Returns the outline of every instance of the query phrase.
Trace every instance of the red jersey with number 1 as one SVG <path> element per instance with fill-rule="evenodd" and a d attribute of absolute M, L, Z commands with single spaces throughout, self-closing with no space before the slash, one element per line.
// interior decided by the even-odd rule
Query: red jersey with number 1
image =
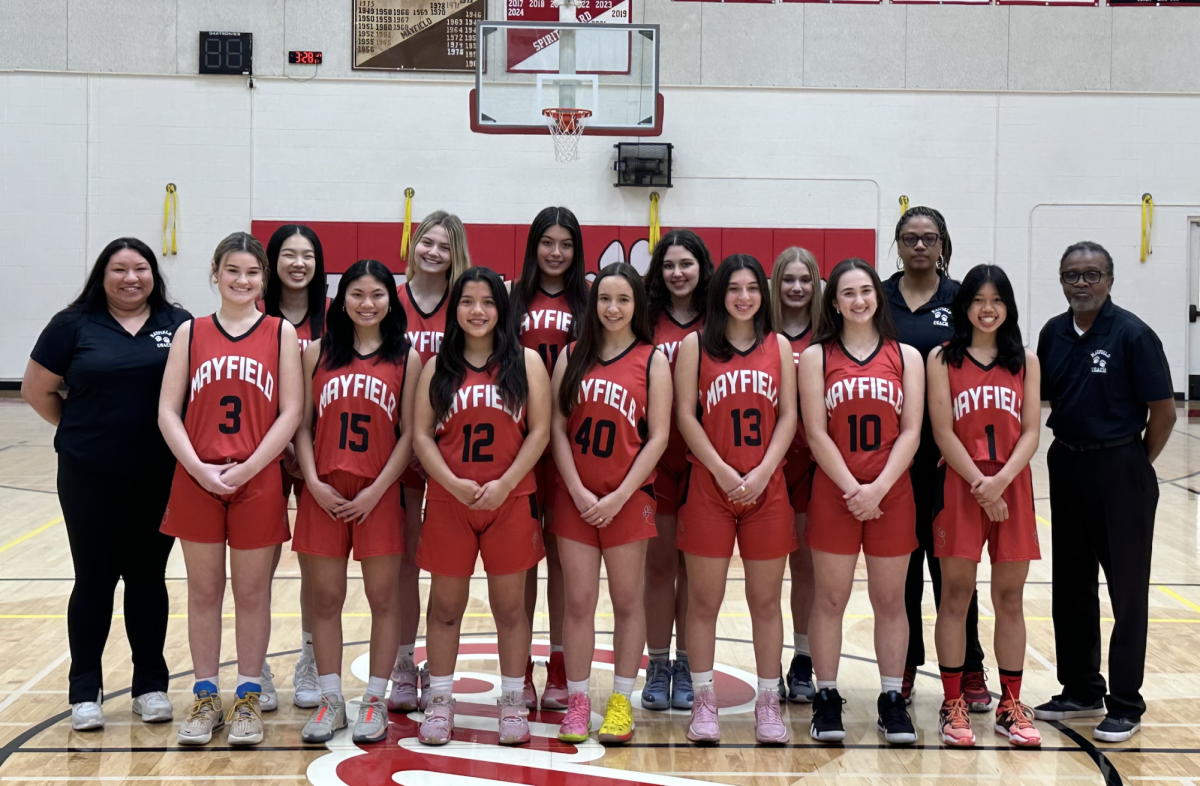
<path fill-rule="evenodd" d="M 423 365 L 439 352 L 447 321 L 445 309 L 449 292 L 449 286 L 439 303 L 428 313 L 422 311 L 412 294 L 410 285 L 406 283 L 397 289 L 398 298 L 403 306 L 407 321 L 406 336 L 413 349 L 417 351 Z"/>
<path fill-rule="evenodd" d="M 728 361 L 716 360 L 701 349 L 700 353 L 697 403 L 701 424 L 712 445 L 729 466 L 744 475 L 762 463 L 777 420 L 780 375 L 783 371 L 778 340 L 775 333 L 767 333 L 761 343 L 744 353 L 735 350 Z M 698 462 L 696 458 L 689 454 L 689 461 Z M 793 373 L 794 369 L 788 368 L 786 373 Z"/>
<path fill-rule="evenodd" d="M 521 322 L 520 339 L 524 347 L 537 351 L 551 376 L 558 357 L 568 343 L 573 320 L 565 290 L 555 295 L 548 294 L 539 288 L 528 306 Z"/>
<path fill-rule="evenodd" d="M 316 413 L 314 447 L 318 475 L 325 477 L 336 470 L 371 479 L 378 477 L 395 448 L 401 428 L 399 408 L 406 370 L 407 352 L 396 362 L 381 361 L 375 353 L 365 356 L 355 355 L 348 365 L 332 370 L 325 368 L 321 357 L 313 374 L 313 402 Z"/>
<path fill-rule="evenodd" d="M 469 479 L 481 485 L 502 477 L 515 460 L 523 444 L 527 431 L 525 405 L 514 412 L 506 408 L 492 372 L 466 365 L 466 373 L 447 414 L 436 426 L 434 435 L 440 451 L 451 472 L 458 478 Z M 533 493 L 537 487 L 532 469 L 510 493 L 510 498 Z M 430 476 L 427 494 L 430 499 L 457 500 L 451 493 Z"/>
<path fill-rule="evenodd" d="M 839 341 L 824 346 L 825 396 L 829 435 L 838 447 L 851 474 L 860 482 L 872 482 L 881 474 L 900 429 L 900 417 L 904 401 L 903 384 L 904 363 L 900 346 L 896 341 L 885 339 L 869 358 L 861 362 L 848 355 Z"/>
<path fill-rule="evenodd" d="M 1021 434 L 1021 416 L 1024 391 L 1024 366 L 1015 374 L 995 362 L 987 366 L 980 364 L 967 352 L 960 368 L 948 366 L 955 434 L 963 444 L 974 461 L 992 461 L 1007 462 Z"/>
<path fill-rule="evenodd" d="M 229 336 L 214 315 L 192 319 L 189 347 L 189 372 L 190 388 L 183 421 L 192 446 L 202 462 L 213 464 L 246 461 L 262 441 L 278 416 L 278 383 L 282 327 L 282 319 L 263 315 L 248 332 L 236 338 Z"/>
<path fill-rule="evenodd" d="M 801 353 L 811 345 L 812 333 L 811 326 L 795 337 L 784 335 L 791 344 L 794 363 L 794 370 L 798 371 Z M 790 450 L 795 451 L 807 451 L 808 445 L 802 417 L 798 417 L 798 424 L 797 431 Z"/>

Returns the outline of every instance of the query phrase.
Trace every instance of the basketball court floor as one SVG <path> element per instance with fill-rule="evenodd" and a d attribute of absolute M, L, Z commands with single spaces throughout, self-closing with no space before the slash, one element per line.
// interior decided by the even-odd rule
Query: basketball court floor
<path fill-rule="evenodd" d="M 749 622 L 736 559 L 718 632 L 717 664 L 723 738 L 720 747 L 700 749 L 685 742 L 686 715 L 635 710 L 638 729 L 632 744 L 623 748 L 563 745 L 554 739 L 558 718 L 549 713 L 533 716 L 535 743 L 517 750 L 495 746 L 494 717 L 499 678 L 485 583 L 480 579 L 466 617 L 458 674 L 458 732 L 452 745 L 433 751 L 415 742 L 416 719 L 394 715 L 388 741 L 365 749 L 354 746 L 346 730 L 326 746 L 302 745 L 299 731 L 309 712 L 291 705 L 290 681 L 299 643 L 298 572 L 295 556 L 286 551 L 276 578 L 270 660 L 279 686 L 280 710 L 267 715 L 267 739 L 258 748 L 235 750 L 216 742 L 202 749 L 181 749 L 175 742 L 176 724 L 144 725 L 131 714 L 129 650 L 120 621 L 121 594 L 106 657 L 107 726 L 103 732 L 72 732 L 66 693 L 69 663 L 65 611 L 72 584 L 71 563 L 55 491 L 53 431 L 20 400 L 0 400 L 0 753 L 0 781 L 23 784 L 77 782 L 192 784 L 210 783 L 482 786 L 503 782 L 543 786 L 622 786 L 633 782 L 682 786 L 688 781 L 771 786 L 792 782 L 866 784 L 1087 783 L 1193 786 L 1200 775 L 1200 426 L 1182 418 L 1156 468 L 1161 488 L 1150 602 L 1151 619 L 1145 695 L 1149 705 L 1141 733 L 1122 745 L 1093 744 L 1087 723 L 1038 724 L 1045 738 L 1042 750 L 1014 750 L 991 732 L 989 716 L 973 715 L 979 747 L 948 751 L 937 742 L 936 717 L 941 695 L 933 649 L 934 611 L 931 592 L 925 597 L 926 640 L 929 661 L 917 677 L 914 710 L 920 741 L 911 748 L 883 746 L 873 725 L 878 679 L 872 653 L 872 620 L 864 581 L 857 585 L 846 620 L 840 688 L 848 700 L 845 745 L 816 745 L 807 735 L 809 707 L 793 704 L 784 711 L 792 732 L 791 746 L 771 749 L 756 746 L 753 736 L 753 663 Z M 1044 560 L 1032 567 L 1026 597 L 1029 642 L 1023 697 L 1036 704 L 1056 690 L 1049 587 L 1050 527 L 1044 454 L 1050 435 L 1043 431 L 1043 448 L 1032 462 Z M 182 557 L 176 548 L 167 570 L 172 606 L 166 656 L 173 675 L 170 693 L 177 717 L 187 708 L 192 680 L 186 634 L 186 588 Z M 365 597 L 352 586 L 345 612 L 347 698 L 365 688 L 368 621 Z M 602 707 L 612 679 L 601 634 L 593 683 L 593 706 Z M 228 593 L 221 681 L 233 685 L 232 599 Z M 985 567 L 981 572 L 981 629 L 990 666 L 993 628 Z M 544 614 L 535 628 L 535 650 L 544 660 L 549 651 Z M 612 631 L 602 595 L 597 630 Z M 124 478 L 130 495 L 138 493 L 138 477 Z M 1102 592 L 1107 634 L 1112 613 Z"/>

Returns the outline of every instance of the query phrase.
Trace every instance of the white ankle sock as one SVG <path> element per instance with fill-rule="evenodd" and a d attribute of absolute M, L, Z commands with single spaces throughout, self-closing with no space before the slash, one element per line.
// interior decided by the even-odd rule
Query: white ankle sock
<path fill-rule="evenodd" d="M 429 692 L 431 696 L 443 695 L 449 697 L 453 695 L 453 689 L 454 675 L 452 674 L 445 676 L 436 676 L 430 675 L 430 683 Z"/>
<path fill-rule="evenodd" d="M 315 658 L 312 642 L 312 633 L 305 631 L 302 634 L 301 658 L 304 659 L 311 660 Z"/>
<path fill-rule="evenodd" d="M 588 694 L 590 684 L 590 678 L 580 681 L 575 681 L 567 680 L 568 696 L 578 693 Z"/>
<path fill-rule="evenodd" d="M 510 693 L 512 692 L 523 693 L 524 685 L 524 676 L 513 677 L 501 676 L 502 684 L 501 688 L 503 693 Z"/>
<path fill-rule="evenodd" d="M 636 682 L 636 677 L 624 677 L 614 676 L 613 683 L 613 693 L 622 695 L 627 698 L 630 698 Z"/>
<path fill-rule="evenodd" d="M 553 653 L 557 652 L 562 653 L 564 649 L 563 645 L 559 644 L 551 644 L 550 648 L 550 652 Z"/>
<path fill-rule="evenodd" d="M 687 660 L 687 653 L 685 649 L 681 649 L 677 648 L 675 652 L 675 660 Z"/>
<path fill-rule="evenodd" d="M 318 675 L 318 684 L 320 692 L 324 696 L 335 696 L 339 702 L 344 701 L 342 691 L 342 682 L 340 674 L 335 673 L 331 674 Z"/>
<path fill-rule="evenodd" d="M 816 680 L 816 687 L 817 691 L 824 690 L 837 690 L 837 681 L 835 680 L 826 681 L 820 680 Z"/>
<path fill-rule="evenodd" d="M 693 690 L 697 692 L 704 689 L 713 689 L 714 683 L 714 674 L 712 670 L 704 672 L 690 671 L 693 684 Z"/>
<path fill-rule="evenodd" d="M 386 695 L 388 679 L 384 677 L 369 676 L 366 693 L 369 697 L 381 698 Z"/>
<path fill-rule="evenodd" d="M 777 691 L 779 679 L 778 677 L 768 677 L 770 678 L 757 677 L 757 686 L 759 693 Z"/>
<path fill-rule="evenodd" d="M 810 654 L 808 636 L 807 634 L 795 633 L 793 634 L 794 644 L 794 650 L 795 654 L 809 656 Z"/>
<path fill-rule="evenodd" d="M 408 644 L 401 644 L 398 650 L 396 662 L 396 666 L 406 662 L 412 663 L 414 659 L 415 647 L 415 642 Z"/>
<path fill-rule="evenodd" d="M 650 661 L 654 661 L 659 660 L 664 661 L 669 660 L 670 652 L 670 647 L 665 648 L 648 648 L 647 652 Z"/>
<path fill-rule="evenodd" d="M 902 691 L 903 677 L 886 677 L 881 675 L 881 690 L 883 693 L 896 692 Z"/>

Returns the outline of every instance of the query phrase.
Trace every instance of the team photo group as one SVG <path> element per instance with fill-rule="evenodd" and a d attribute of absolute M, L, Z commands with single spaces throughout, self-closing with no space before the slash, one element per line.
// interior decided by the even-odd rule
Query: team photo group
<path fill-rule="evenodd" d="M 679 710 L 690 742 L 715 745 L 721 738 L 714 668 L 719 618 L 735 553 L 750 617 L 757 677 L 753 735 L 761 745 L 788 744 L 792 723 L 802 718 L 813 740 L 836 745 L 846 737 L 838 678 L 844 619 L 863 554 L 879 676 L 877 730 L 893 746 L 919 741 L 909 709 L 918 667 L 925 665 L 922 606 L 927 570 L 937 606 L 935 649 L 944 694 L 934 734 L 942 745 L 970 747 L 988 726 L 1014 746 L 1039 747 L 1038 722 L 1096 718 L 1095 739 L 1122 742 L 1140 730 L 1157 480 L 1152 466 L 1177 420 L 1169 368 L 1157 335 L 1112 299 L 1114 260 L 1096 242 L 1068 246 L 1056 268 L 1067 307 L 1031 337 L 1022 335 L 1014 289 L 1001 265 L 951 266 L 952 236 L 940 211 L 909 207 L 894 228 L 895 273 L 856 258 L 822 260 L 795 246 L 771 260 L 736 253 L 715 261 L 697 233 L 677 228 L 656 240 L 645 274 L 623 262 L 588 271 L 580 223 L 567 207 L 547 207 L 531 221 L 520 271 L 509 282 L 493 271 L 455 214 L 432 212 L 412 232 L 403 266 L 367 259 L 354 262 L 329 289 L 320 237 L 302 224 L 283 225 L 264 243 L 244 231 L 228 235 L 213 251 L 210 280 L 221 301 L 216 313 L 194 317 L 174 303 L 153 250 L 128 236 L 103 248 L 78 298 L 54 316 L 36 341 L 21 394 L 56 429 L 57 486 L 76 575 L 69 605 L 71 727 L 104 728 L 102 664 L 118 581 L 125 581 L 124 620 L 132 652 L 133 711 L 146 723 L 177 720 L 168 692 L 166 563 L 177 539 L 186 565 L 187 623 L 195 695 L 179 717 L 178 743 L 204 746 L 223 730 L 230 746 L 264 742 L 264 714 L 280 706 L 269 664 L 273 578 L 286 542 L 301 566 L 301 654 L 292 677 L 295 705 L 313 710 L 299 736 L 319 744 L 350 725 L 355 744 L 385 741 L 391 713 L 418 713 L 420 743 L 443 746 L 455 737 L 455 668 L 477 560 L 481 559 L 500 660 L 499 744 L 529 744 L 531 709 L 560 712 L 559 740 L 621 745 L 635 736 L 635 710 Z M 1030 462 L 1039 448 L 1043 401 L 1050 406 L 1048 466 L 1055 657 L 1060 693 L 1023 703 L 1026 574 L 1041 554 Z M 358 703 L 343 692 L 343 617 L 349 558 L 358 561 L 370 614 L 369 680 Z M 597 607 L 606 586 L 612 614 L 612 689 L 596 729 L 592 710 Z M 998 691 L 989 688 L 979 632 L 978 563 L 990 560 L 990 595 Z M 235 615 L 237 682 L 224 695 L 218 678 L 228 564 Z M 531 643 L 540 590 L 548 613 L 550 658 L 536 682 Z M 1101 668 L 1100 569 L 1116 621 Z M 120 459 L 136 480 L 136 492 L 88 471 Z M 430 576 L 425 604 L 418 587 L 422 570 Z"/>

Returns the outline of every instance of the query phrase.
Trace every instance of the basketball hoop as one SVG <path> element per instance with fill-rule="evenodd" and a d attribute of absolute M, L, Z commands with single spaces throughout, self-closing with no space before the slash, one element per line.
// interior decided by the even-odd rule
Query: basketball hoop
<path fill-rule="evenodd" d="M 549 130 L 553 140 L 556 162 L 570 162 L 578 159 L 578 142 L 583 133 L 587 120 L 592 114 L 591 110 L 570 108 L 546 108 L 542 113 L 546 117 Z"/>

